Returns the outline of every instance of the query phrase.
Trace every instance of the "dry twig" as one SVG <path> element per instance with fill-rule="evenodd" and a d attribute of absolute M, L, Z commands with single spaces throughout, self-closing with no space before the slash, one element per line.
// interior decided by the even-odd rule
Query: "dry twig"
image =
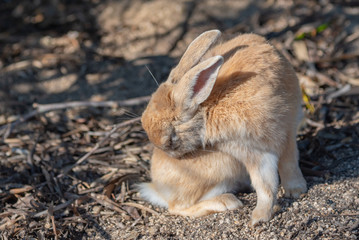
<path fill-rule="evenodd" d="M 53 212 L 54 212 L 67 207 L 73 203 L 76 199 L 75 198 L 70 200 L 69 200 L 64 203 L 58 205 L 54 207 L 53 208 Z M 49 209 L 42 211 L 37 213 L 32 216 L 36 217 L 41 217 L 47 214 L 49 210 Z"/>
<path fill-rule="evenodd" d="M 122 210 L 118 205 L 109 199 L 105 196 L 103 195 L 99 195 L 92 193 L 91 196 L 91 198 L 103 206 L 106 207 L 110 208 L 110 209 L 118 212 L 122 214 L 122 213 L 126 214 L 126 211 Z"/>
<path fill-rule="evenodd" d="M 56 227 L 55 220 L 53 212 L 54 209 L 52 203 L 48 209 L 48 213 L 50 217 L 52 225 L 53 231 L 55 238 L 55 240 L 59 239 L 58 238 Z"/>
<path fill-rule="evenodd" d="M 10 192 L 12 194 L 18 194 L 30 191 L 34 189 L 34 187 L 30 186 L 25 186 L 21 188 L 16 188 L 10 189 L 9 193 Z"/>
<path fill-rule="evenodd" d="M 62 171 L 64 172 L 57 177 L 60 177 L 64 175 L 65 175 L 72 169 L 83 162 L 90 156 L 114 133 L 120 128 L 134 123 L 140 121 L 141 117 L 138 117 L 133 119 L 125 121 L 121 123 L 116 125 L 101 141 L 97 142 L 95 146 L 89 152 L 79 159 L 78 159 L 76 163 L 67 167 Z"/>
<path fill-rule="evenodd" d="M 99 102 L 79 101 L 63 103 L 49 104 L 34 104 L 35 110 L 32 111 L 20 117 L 15 121 L 0 127 L 0 135 L 4 135 L 4 140 L 8 137 L 14 127 L 29 120 L 37 115 L 51 111 L 59 110 L 63 109 L 81 107 L 121 107 L 138 105 L 147 102 L 150 98 L 148 95 L 143 97 L 135 98 L 122 101 L 107 101 Z"/>
<path fill-rule="evenodd" d="M 152 213 L 154 215 L 159 215 L 158 211 L 157 213 L 156 211 L 144 206 L 137 203 L 129 202 L 125 202 L 127 203 L 120 203 L 123 205 L 130 206 L 146 211 Z"/>

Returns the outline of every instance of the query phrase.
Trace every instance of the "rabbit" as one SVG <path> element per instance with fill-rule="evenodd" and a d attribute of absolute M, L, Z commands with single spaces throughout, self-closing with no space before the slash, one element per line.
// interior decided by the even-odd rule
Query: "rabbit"
<path fill-rule="evenodd" d="M 168 208 L 171 214 L 186 216 L 198 217 L 210 214 L 216 212 L 220 212 L 228 210 L 233 210 L 242 206 L 242 203 L 233 193 L 240 190 L 248 190 L 250 183 L 249 177 L 242 163 L 227 154 L 216 151 L 206 150 L 200 150 L 179 159 L 170 156 L 165 152 L 160 149 L 155 147 L 151 160 L 151 183 L 143 183 L 138 185 L 139 191 L 143 198 L 156 205 Z"/>
<path fill-rule="evenodd" d="M 142 116 L 142 126 L 156 149 L 152 161 L 157 158 L 157 154 L 166 155 L 168 160 L 174 158 L 180 160 L 193 153 L 201 154 L 202 149 L 214 149 L 220 153 L 227 154 L 243 164 L 250 177 L 251 183 L 257 194 L 257 204 L 251 215 L 250 225 L 256 225 L 261 222 L 269 221 L 272 217 L 280 179 L 286 197 L 298 197 L 307 191 L 306 182 L 299 167 L 296 140 L 297 127 L 301 119 L 301 96 L 298 80 L 291 65 L 278 51 L 261 36 L 254 34 L 241 34 L 227 41 L 218 41 L 222 32 L 218 30 L 213 30 L 202 33 L 190 44 L 178 64 L 170 73 L 168 79 L 159 86 L 152 96 Z M 166 176 L 164 172 L 158 183 L 153 179 L 153 184 L 166 184 Z M 221 166 L 228 164 L 235 168 L 236 161 L 224 161 Z M 152 166 L 151 171 L 164 166 Z M 207 171 L 207 167 L 202 167 L 201 171 Z M 214 173 L 213 180 L 218 176 Z M 183 195 L 178 197 L 187 198 Z"/>

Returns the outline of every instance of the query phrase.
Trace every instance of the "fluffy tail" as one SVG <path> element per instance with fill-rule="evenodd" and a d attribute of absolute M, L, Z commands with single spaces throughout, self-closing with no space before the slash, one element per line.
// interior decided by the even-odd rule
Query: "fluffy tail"
<path fill-rule="evenodd" d="M 166 200 L 161 197 L 161 196 L 156 190 L 153 184 L 154 183 L 141 183 L 136 186 L 136 187 L 140 194 L 143 199 L 155 205 L 168 208 L 168 204 Z"/>

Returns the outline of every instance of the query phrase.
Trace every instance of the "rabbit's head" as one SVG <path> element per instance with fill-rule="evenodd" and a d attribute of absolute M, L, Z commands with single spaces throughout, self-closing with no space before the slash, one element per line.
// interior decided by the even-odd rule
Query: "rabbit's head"
<path fill-rule="evenodd" d="M 223 63 L 223 56 L 215 56 L 202 61 L 201 58 L 216 41 L 220 35 L 219 30 L 212 30 L 202 34 L 193 41 L 189 46 L 180 61 L 177 67 L 172 70 L 166 82 L 162 83 L 152 97 L 147 107 L 142 116 L 142 124 L 151 142 L 157 147 L 161 149 L 173 157 L 180 157 L 195 150 L 204 145 L 205 118 L 200 106 L 209 96 L 217 77 L 219 70 Z"/>

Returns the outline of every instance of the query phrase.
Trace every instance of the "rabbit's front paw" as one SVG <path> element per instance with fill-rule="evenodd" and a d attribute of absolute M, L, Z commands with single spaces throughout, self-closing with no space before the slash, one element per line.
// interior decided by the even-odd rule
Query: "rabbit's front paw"
<path fill-rule="evenodd" d="M 266 209 L 257 207 L 253 210 L 251 219 L 250 224 L 252 227 L 257 225 L 261 222 L 265 222 L 269 221 L 272 217 L 272 209 Z"/>
<path fill-rule="evenodd" d="M 307 192 L 307 186 L 306 182 L 304 178 L 303 178 L 293 183 L 286 185 L 283 186 L 285 191 L 285 197 L 299 198 L 301 194 Z"/>

